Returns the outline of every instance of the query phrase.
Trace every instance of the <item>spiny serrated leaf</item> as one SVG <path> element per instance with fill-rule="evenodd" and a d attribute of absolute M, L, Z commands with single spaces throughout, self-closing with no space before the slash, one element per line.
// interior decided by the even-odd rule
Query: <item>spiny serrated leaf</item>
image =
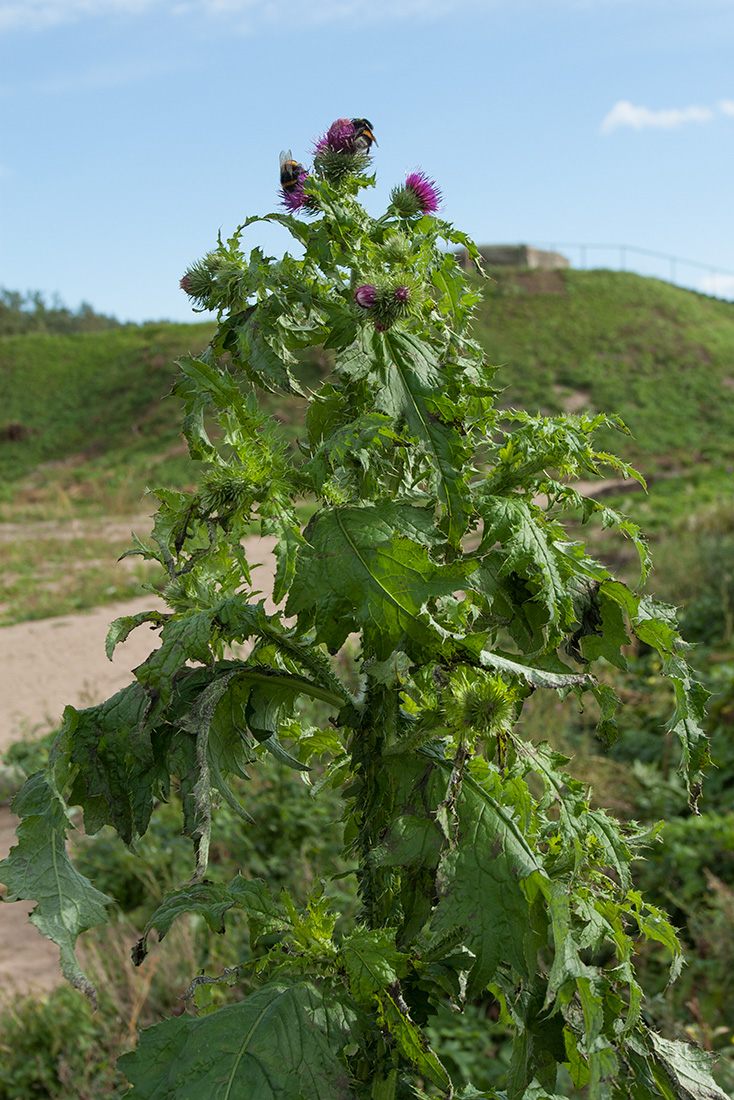
<path fill-rule="evenodd" d="M 205 882 L 186 885 L 180 889 L 169 893 L 150 918 L 134 952 L 134 960 L 138 966 L 147 953 L 147 942 L 153 927 L 157 930 L 159 940 L 163 939 L 176 919 L 182 915 L 193 912 L 200 914 L 214 932 L 223 933 L 225 913 L 232 908 L 244 910 L 250 923 L 253 941 L 260 935 L 283 931 L 290 927 L 290 922 L 283 909 L 276 901 L 267 885 L 261 879 L 247 880 L 239 874 L 228 884 Z"/>
<path fill-rule="evenodd" d="M 282 528 L 279 540 L 274 551 L 277 560 L 277 564 L 272 596 L 274 604 L 278 604 L 287 595 L 294 576 L 299 549 L 303 541 L 300 531 L 296 528 L 286 524 Z"/>
<path fill-rule="evenodd" d="M 314 621 L 318 635 L 333 653 L 341 646 L 350 632 L 362 629 L 367 647 L 375 652 L 379 660 L 385 660 L 395 648 L 427 647 L 446 634 L 425 610 L 428 600 L 451 593 L 461 586 L 464 571 L 460 565 L 445 566 L 433 563 L 425 546 L 426 517 L 422 510 L 394 505 L 341 508 L 318 514 L 305 532 L 307 544 L 301 551 L 286 611 Z"/>
<path fill-rule="evenodd" d="M 289 986 L 275 983 L 258 989 L 239 1004 L 224 1007 L 197 1019 L 187 1016 L 167 1020 L 142 1032 L 138 1049 L 117 1061 L 133 1085 L 136 1100 L 336 1100 L 348 1100 L 353 1095 L 340 1055 L 349 1038 L 355 1014 L 338 1000 L 328 1000 L 312 985 L 305 983 Z"/>
<path fill-rule="evenodd" d="M 499 541 L 505 559 L 503 573 L 514 572 L 527 579 L 536 592 L 536 597 L 548 611 L 550 620 L 557 628 L 556 640 L 560 641 L 561 632 L 569 627 L 574 620 L 573 610 L 567 582 L 574 572 L 573 560 L 556 543 L 556 533 L 538 507 L 520 498 L 510 497 L 484 496 L 479 506 L 484 523 L 483 541 L 488 547 Z"/>
<path fill-rule="evenodd" d="M 343 942 L 339 960 L 346 971 L 350 992 L 357 1002 L 365 1008 L 377 1006 L 379 1015 L 404 1056 L 416 1071 L 444 1090 L 451 1086 L 449 1077 L 424 1035 L 411 1019 L 400 990 L 400 978 L 406 975 L 409 957 L 395 947 L 395 929 L 358 929 Z"/>
<path fill-rule="evenodd" d="M 125 641 L 132 631 L 144 623 L 148 623 L 153 627 L 158 627 L 167 621 L 167 616 L 157 611 L 146 611 L 133 615 L 121 617 L 113 621 L 108 631 L 105 644 L 106 655 L 111 661 L 117 645 Z"/>
<path fill-rule="evenodd" d="M 250 924 L 255 926 L 257 935 L 268 934 L 285 930 L 289 927 L 289 921 L 282 907 L 276 900 L 267 884 L 261 879 L 246 879 L 239 874 L 227 885 L 227 890 L 235 905 L 245 911 Z"/>
<path fill-rule="evenodd" d="M 497 669 L 518 677 L 536 687 L 559 689 L 577 686 L 589 686 L 591 677 L 587 674 L 561 673 L 534 666 L 481 647 L 482 638 L 478 636 L 460 641 L 458 648 L 466 649 L 467 653 L 475 657 L 482 667 Z"/>
<path fill-rule="evenodd" d="M 686 780 L 691 808 L 696 812 L 704 768 L 710 761 L 707 737 L 702 725 L 708 692 L 696 679 L 683 657 L 686 646 L 677 631 L 674 608 L 645 596 L 639 597 L 618 580 L 607 580 L 602 586 L 601 591 L 626 611 L 637 638 L 659 651 L 662 661 L 662 672 L 672 683 L 675 696 L 675 708 L 668 727 L 680 740 L 683 751 L 680 770 Z"/>
<path fill-rule="evenodd" d="M 69 760 L 74 769 L 69 802 L 82 807 L 86 831 L 90 834 L 96 833 L 104 824 L 112 824 L 126 843 L 131 843 L 134 837 L 145 832 L 152 810 L 155 786 L 168 774 L 156 762 L 145 721 L 151 702 L 140 684 L 134 682 L 98 706 L 79 711 L 67 706 L 64 713 L 65 728 L 68 732 Z"/>
<path fill-rule="evenodd" d="M 185 615 L 185 617 L 167 622 L 161 633 L 161 646 L 134 670 L 138 680 L 146 689 L 159 693 L 163 704 L 170 702 L 173 691 L 172 682 L 174 676 L 190 659 L 207 662 L 212 658 L 207 647 L 211 641 L 214 611 L 208 610 Z"/>
<path fill-rule="evenodd" d="M 627 661 L 622 651 L 623 647 L 631 644 L 626 629 L 622 609 L 617 602 L 612 600 L 602 586 L 598 594 L 598 607 L 600 622 L 597 631 L 583 637 L 581 643 L 584 656 L 590 662 L 602 657 L 621 670 L 627 669 Z"/>
<path fill-rule="evenodd" d="M 382 369 L 382 384 L 377 400 L 377 408 L 391 415 L 403 415 L 410 431 L 431 457 L 435 475 L 437 495 L 444 511 L 446 532 L 450 544 L 456 546 L 467 528 L 468 517 L 472 509 L 462 471 L 464 461 L 462 437 L 456 429 L 442 422 L 430 407 L 431 397 L 442 389 L 441 368 L 429 344 L 406 332 L 391 331 L 381 336 L 375 335 L 373 350 L 375 359 Z"/>
<path fill-rule="evenodd" d="M 446 1070 L 425 1036 L 408 1015 L 405 1004 L 398 997 L 396 989 L 382 994 L 378 999 L 378 1018 L 394 1040 L 404 1058 L 406 1058 L 415 1072 L 435 1085 L 442 1090 L 451 1091 L 451 1080 Z"/>
<path fill-rule="evenodd" d="M 261 746 L 280 763 L 294 770 L 301 771 L 309 771 L 309 766 L 299 760 L 286 750 L 280 742 L 276 734 L 272 734 L 260 741 Z"/>
<path fill-rule="evenodd" d="M 458 822 L 456 841 L 443 857 L 439 865 L 436 883 L 439 900 L 431 926 L 437 934 L 458 925 L 466 929 L 465 943 L 477 958 L 469 975 L 471 988 L 477 991 L 484 989 L 493 976 L 500 962 L 510 963 L 520 974 L 530 975 L 534 972 L 538 941 L 535 933 L 527 889 L 521 884 L 532 876 L 544 876 L 541 864 L 507 809 L 501 806 L 470 777 L 465 776 L 456 803 Z"/>
<path fill-rule="evenodd" d="M 656 1065 L 656 1077 L 661 1084 L 659 1074 L 663 1074 L 663 1080 L 669 1087 L 676 1100 L 728 1100 L 725 1093 L 718 1087 L 711 1074 L 713 1060 L 711 1055 L 687 1043 L 665 1039 L 651 1029 L 648 1033 L 648 1039 L 653 1051 Z"/>
<path fill-rule="evenodd" d="M 151 916 L 135 949 L 134 960 L 137 966 L 141 963 L 147 952 L 147 941 L 152 929 L 156 928 L 159 940 L 165 938 L 176 918 L 189 913 L 197 913 L 202 916 L 213 932 L 224 933 L 224 915 L 235 904 L 225 885 L 208 882 L 202 882 L 185 886 L 168 894 L 162 903 Z"/>
<path fill-rule="evenodd" d="M 107 921 L 106 906 L 111 900 L 92 886 L 88 879 L 75 870 L 68 858 L 65 841 L 69 823 L 66 810 L 58 796 L 49 786 L 43 774 L 38 773 L 30 777 L 15 799 L 12 808 L 23 819 L 17 830 L 18 843 L 0 865 L 3 880 L 8 888 L 7 901 L 36 900 L 37 904 L 29 920 L 59 946 L 61 968 L 66 978 L 77 988 L 95 1000 L 94 988 L 79 966 L 74 953 L 76 938 L 87 929 Z"/>
<path fill-rule="evenodd" d="M 307 671 L 316 683 L 302 690 L 312 693 L 319 687 L 329 694 L 312 695 L 337 705 L 350 701 L 349 693 L 336 674 L 328 657 L 320 647 L 301 635 L 297 630 L 284 627 L 277 615 L 267 616 L 262 603 L 253 606 L 241 597 L 235 597 L 223 601 L 216 609 L 217 620 L 222 628 L 228 630 L 232 638 L 243 641 L 251 637 L 258 637 L 271 644 Z"/>
<path fill-rule="evenodd" d="M 344 940 L 341 949 L 341 960 L 347 975 L 350 991 L 357 1001 L 369 1007 L 375 995 L 383 991 L 407 972 L 408 957 L 395 946 L 395 929 L 358 929 Z"/>

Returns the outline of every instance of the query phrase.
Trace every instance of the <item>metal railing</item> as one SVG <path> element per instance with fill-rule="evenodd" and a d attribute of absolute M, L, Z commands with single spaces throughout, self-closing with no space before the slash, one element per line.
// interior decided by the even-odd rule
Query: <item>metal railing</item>
<path fill-rule="evenodd" d="M 634 271 L 641 274 L 659 278 L 712 296 L 734 300 L 734 270 L 632 245 L 622 244 L 594 244 L 562 241 L 544 242 L 531 241 L 530 246 L 540 249 L 561 252 L 567 256 L 572 266 L 583 269 L 599 267 Z M 697 274 L 692 278 L 685 276 L 689 269 Z M 598 263 L 599 258 L 607 261 Z"/>

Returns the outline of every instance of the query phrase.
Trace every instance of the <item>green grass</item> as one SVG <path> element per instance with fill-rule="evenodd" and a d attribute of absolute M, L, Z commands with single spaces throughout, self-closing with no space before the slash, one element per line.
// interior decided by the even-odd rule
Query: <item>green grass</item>
<path fill-rule="evenodd" d="M 164 447 L 178 437 L 176 403 L 160 401 L 170 390 L 176 371 L 173 359 L 189 351 L 200 351 L 207 343 L 213 330 L 212 325 L 154 324 L 99 332 L 67 335 L 32 334 L 0 337 L 0 429 L 18 438 L 3 441 L 1 462 L 4 479 L 15 479 L 32 471 L 38 464 L 67 459 L 73 454 L 89 458 L 106 452 L 112 447 L 123 447 L 131 453 L 148 449 L 152 441 Z"/>
<path fill-rule="evenodd" d="M 0 337 L 0 522 L 132 514 L 146 507 L 140 502 L 146 489 L 162 485 L 186 488 L 196 477 L 180 429 L 181 403 L 168 395 L 177 374 L 176 358 L 203 350 L 215 329 L 211 323 L 191 325 L 163 323 L 72 335 L 34 334 Z M 284 437 L 292 440 L 302 421 L 302 398 L 265 395 L 262 403 L 282 425 Z M 314 386 L 328 365 L 319 354 L 303 364 L 301 378 Z"/>
<path fill-rule="evenodd" d="M 23 621 L 39 619 L 86 610 L 106 603 L 143 596 L 143 582 L 162 584 L 166 579 L 156 563 L 146 563 L 138 556 L 117 560 L 131 544 L 129 534 L 122 529 L 113 531 L 90 524 L 81 525 L 76 520 L 73 525 L 63 525 L 58 530 L 40 525 L 27 525 L 2 542 L 3 573 L 0 588 L 0 627 Z M 135 527 L 140 536 L 148 535 L 147 528 L 141 524 Z"/>
<path fill-rule="evenodd" d="M 734 304 L 700 295 L 657 280 L 628 273 L 605 271 L 519 271 L 494 269 L 477 317 L 476 334 L 492 362 L 500 366 L 496 381 L 504 390 L 501 403 L 557 413 L 572 407 L 619 414 L 632 432 L 630 439 L 615 433 L 600 434 L 600 442 L 650 473 L 654 470 L 689 468 L 700 462 L 719 464 L 734 458 Z"/>

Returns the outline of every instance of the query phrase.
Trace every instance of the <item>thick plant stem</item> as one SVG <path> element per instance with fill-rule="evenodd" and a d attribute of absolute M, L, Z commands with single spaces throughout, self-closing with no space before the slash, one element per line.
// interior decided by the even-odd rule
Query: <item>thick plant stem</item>
<path fill-rule="evenodd" d="M 369 928 L 387 927 L 394 924 L 398 916 L 395 910 L 395 896 L 399 885 L 397 873 L 393 868 L 377 866 L 376 852 L 393 817 L 395 802 L 394 782 L 389 760 L 384 757 L 384 749 L 395 739 L 399 703 L 397 690 L 383 685 L 369 685 L 362 723 L 354 731 L 351 743 L 352 759 L 358 785 L 354 798 L 352 811 L 356 828 L 355 848 L 359 862 L 357 873 L 358 888 L 362 904 L 361 916 Z"/>

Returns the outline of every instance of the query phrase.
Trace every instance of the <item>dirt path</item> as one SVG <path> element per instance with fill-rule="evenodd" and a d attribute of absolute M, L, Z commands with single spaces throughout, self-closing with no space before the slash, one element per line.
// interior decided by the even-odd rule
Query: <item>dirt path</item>
<path fill-rule="evenodd" d="M 82 614 L 22 623 L 0 629 L 0 753 L 19 738 L 42 734 L 58 725 L 65 705 L 90 706 L 109 697 L 133 680 L 132 671 L 156 646 L 156 635 L 146 626 L 138 628 L 117 648 L 112 663 L 105 656 L 104 643 L 108 627 L 113 618 L 165 605 L 147 595 L 136 600 L 107 605 Z M 0 905 L 0 987 L 14 986 L 19 992 L 32 988 L 51 989 L 62 980 L 58 968 L 58 949 L 27 922 L 31 901 Z M 253 582 L 264 591 L 271 589 L 274 574 L 273 539 L 253 539 L 245 543 L 250 563 L 260 562 L 253 573 Z M 0 807 L 0 858 L 4 858 L 15 841 L 14 833 L 17 822 L 7 807 Z"/>

